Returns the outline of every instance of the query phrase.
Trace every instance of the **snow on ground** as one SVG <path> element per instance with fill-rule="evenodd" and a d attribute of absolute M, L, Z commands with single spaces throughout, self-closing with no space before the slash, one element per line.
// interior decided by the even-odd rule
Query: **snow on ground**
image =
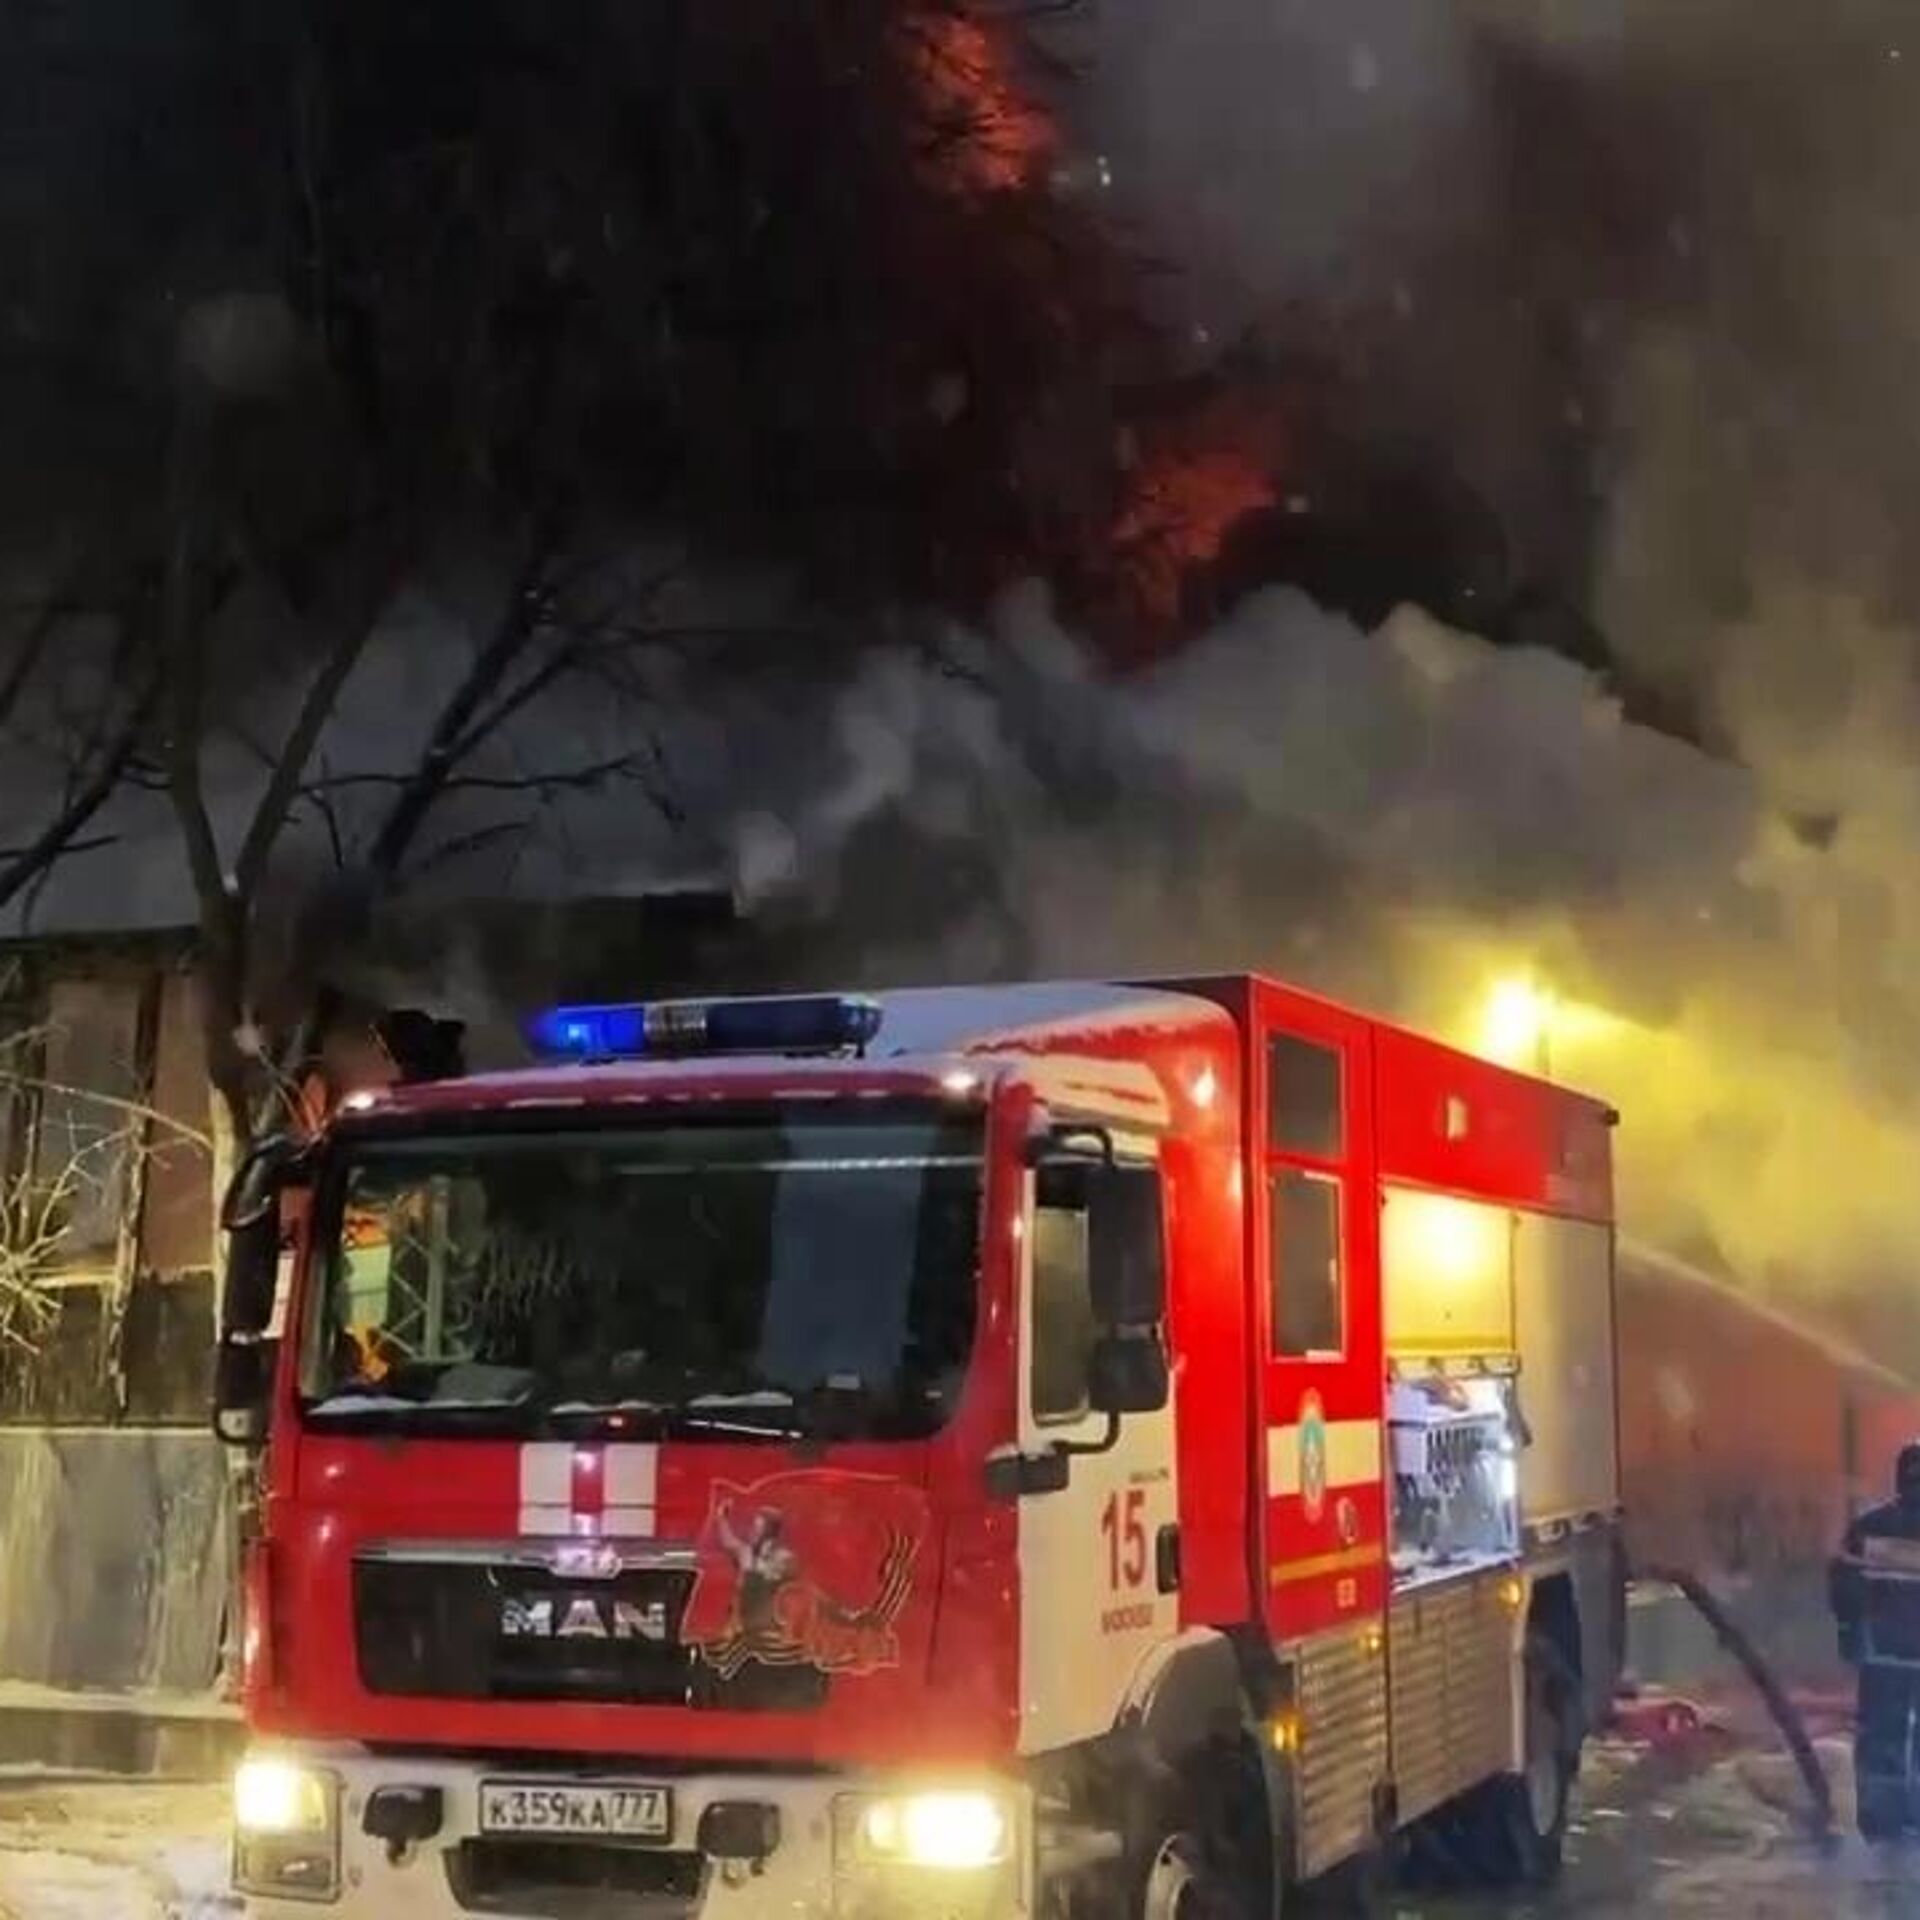
<path fill-rule="evenodd" d="M 1596 1741 L 1585 1772 L 1563 1886 L 1551 1896 L 1513 1904 L 1426 1892 L 1397 1892 L 1383 1909 L 1396 1920 L 1821 1920 L 1879 1920 L 1920 1911 L 1920 1844 L 1900 1849 L 1869 1848 L 1850 1836 L 1822 1848 L 1805 1835 L 1803 1798 L 1786 1756 L 1745 1740 L 1720 1738 L 1685 1753 L 1614 1741 Z M 235 1920 L 235 1906 L 226 1895 L 225 1792 L 222 1786 L 0 1776 L 0 1920 Z M 1851 1817 L 1851 1785 L 1844 1740 L 1820 1743 L 1843 1822 Z"/>
<path fill-rule="evenodd" d="M 118 1781 L 8 1781 L 0 1783 L 0 1920 L 230 1920 L 236 1909 L 226 1894 L 228 1851 L 224 1830 L 227 1796 L 224 1786 L 191 1786 Z"/>

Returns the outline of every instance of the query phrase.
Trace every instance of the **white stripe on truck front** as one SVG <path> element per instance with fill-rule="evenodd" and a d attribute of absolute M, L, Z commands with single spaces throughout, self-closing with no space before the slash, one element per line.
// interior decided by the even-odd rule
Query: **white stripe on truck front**
<path fill-rule="evenodd" d="M 563 1442 L 523 1444 L 519 1464 L 519 1533 L 528 1536 L 647 1538 L 657 1530 L 658 1446 L 646 1444 L 575 1445 Z"/>
<path fill-rule="evenodd" d="M 1330 1491 L 1377 1483 L 1382 1477 L 1383 1447 L 1379 1420 L 1330 1420 L 1324 1427 L 1325 1485 Z M 1303 1493 L 1303 1428 L 1296 1424 L 1267 1429 L 1268 1489 L 1269 1497 L 1297 1497 Z"/>

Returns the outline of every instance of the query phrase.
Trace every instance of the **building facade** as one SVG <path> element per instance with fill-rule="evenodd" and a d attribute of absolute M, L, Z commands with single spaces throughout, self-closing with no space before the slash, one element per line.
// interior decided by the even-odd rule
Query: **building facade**
<path fill-rule="evenodd" d="M 206 1695 L 217 1683 L 230 1574 L 225 1460 L 207 1425 L 214 1314 L 212 1173 L 200 1029 L 184 939 L 156 936 L 117 942 L 43 942 L 0 950 L 0 1195 L 6 1203 L 6 1337 L 0 1345 L 0 1702 L 55 1694 Z"/>

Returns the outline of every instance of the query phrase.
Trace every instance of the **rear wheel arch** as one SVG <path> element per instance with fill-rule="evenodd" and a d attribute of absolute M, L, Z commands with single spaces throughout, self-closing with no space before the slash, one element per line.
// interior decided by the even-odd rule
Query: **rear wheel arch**
<path fill-rule="evenodd" d="M 1581 1615 L 1571 1575 L 1563 1570 L 1542 1577 L 1534 1583 L 1527 1618 L 1527 1635 L 1550 1644 L 1566 1667 L 1567 1675 L 1577 1683 L 1584 1679 L 1585 1656 Z"/>
<path fill-rule="evenodd" d="M 1148 1656 L 1130 1684 L 1118 1723 L 1164 1760 L 1174 1760 L 1214 1742 L 1236 1738 L 1246 1730 L 1249 1708 L 1236 1651 L 1227 1636 L 1207 1629 L 1193 1629 L 1163 1643 Z"/>

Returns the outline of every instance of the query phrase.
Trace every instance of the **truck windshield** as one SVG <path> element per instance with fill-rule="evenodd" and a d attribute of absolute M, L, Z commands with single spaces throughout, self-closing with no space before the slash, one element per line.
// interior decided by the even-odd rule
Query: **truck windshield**
<path fill-rule="evenodd" d="M 977 1115 L 863 1103 L 857 1114 L 800 1103 L 620 1129 L 413 1137 L 354 1146 L 330 1179 L 324 1261 L 305 1314 L 302 1373 L 307 1419 L 337 1428 L 529 1432 L 595 1429 L 771 1437 L 910 1438 L 936 1431 L 953 1408 L 973 1341 L 982 1189 L 982 1125 Z"/>

